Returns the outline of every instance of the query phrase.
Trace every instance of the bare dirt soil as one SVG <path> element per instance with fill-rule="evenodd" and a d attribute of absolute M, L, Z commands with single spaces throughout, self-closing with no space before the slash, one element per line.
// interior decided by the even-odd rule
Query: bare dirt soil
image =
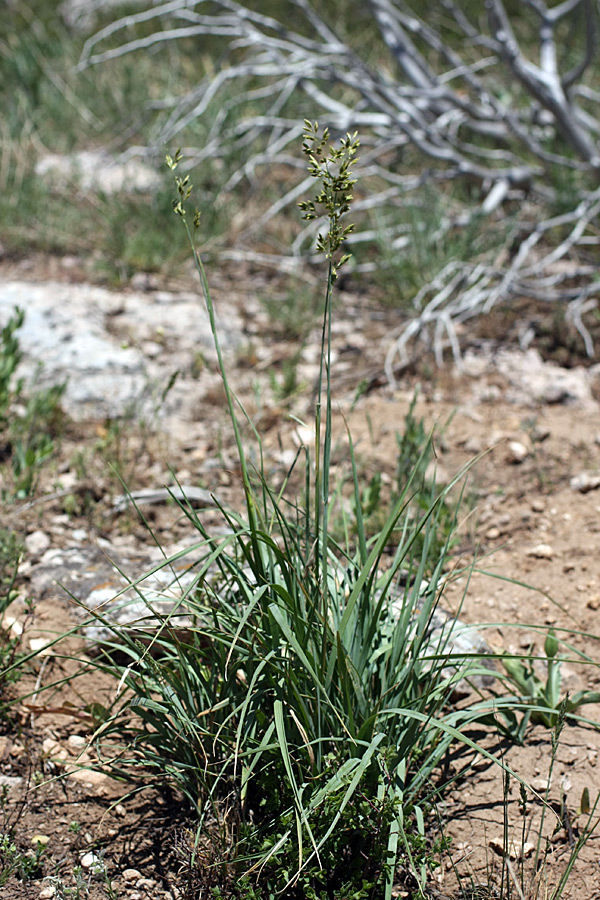
<path fill-rule="evenodd" d="M 575 475 L 600 473 L 600 415 L 593 392 L 584 404 L 510 402 L 511 386 L 504 374 L 486 371 L 474 376 L 422 368 L 404 373 L 396 389 L 387 386 L 380 372 L 393 313 L 367 307 L 362 298 L 347 296 L 338 316 L 335 337 L 336 408 L 348 421 L 366 481 L 381 471 L 384 487 L 393 485 L 396 466 L 396 431 L 401 432 L 417 383 L 420 387 L 414 414 L 436 430 L 438 482 L 443 482 L 479 453 L 484 453 L 470 473 L 455 565 L 477 558 L 478 573 L 448 583 L 441 605 L 480 627 L 493 650 L 543 656 L 545 628 L 551 626 L 575 648 L 598 662 L 600 591 L 600 488 L 582 492 L 570 484 Z M 195 873 L 188 871 L 190 828 L 176 797 L 165 797 L 148 785 L 138 792 L 86 768 L 87 742 L 96 725 L 89 713 L 89 701 L 109 699 L 116 685 L 89 676 L 47 692 L 40 689 L 74 671 L 76 664 L 65 655 L 85 652 L 80 638 L 73 636 L 67 645 L 37 657 L 12 693 L 21 697 L 0 727 L 0 773 L 7 778 L 0 831 L 13 827 L 18 850 L 29 851 L 35 834 L 48 837 L 38 871 L 26 883 L 13 876 L 3 890 L 8 899 L 52 897 L 48 876 L 58 876 L 72 889 L 75 868 L 83 863 L 82 875 L 92 900 L 107 896 L 107 880 L 119 898 L 193 897 Z M 519 809 L 520 787 L 515 777 L 504 784 L 500 768 L 478 761 L 439 810 L 453 843 L 431 886 L 439 897 L 458 897 L 457 877 L 463 878 L 464 897 L 501 897 L 501 849 L 508 839 L 512 896 L 539 897 L 560 877 L 586 818 L 580 811 L 582 792 L 588 787 L 592 805 L 600 787 L 597 766 L 600 732 L 591 726 L 568 724 L 563 731 L 548 788 L 553 733 L 540 724 L 530 729 L 524 746 L 488 744 L 528 785 L 525 814 Z M 174 437 L 127 428 L 110 443 L 108 422 L 69 424 L 55 467 L 42 475 L 35 505 L 19 504 L 4 511 L 5 522 L 25 536 L 41 531 L 53 550 L 107 539 L 116 547 L 143 550 L 152 540 L 133 514 L 108 515 L 109 498 L 123 490 L 109 470 L 110 454 L 120 453 L 133 487 L 164 485 L 171 465 L 182 483 L 203 484 L 227 503 L 241 503 L 230 435 L 219 396 L 199 400 L 200 416 Z M 249 325 L 249 351 L 235 359 L 235 381 L 271 451 L 274 472 L 283 471 L 297 443 L 297 427 L 289 412 L 309 419 L 317 341 L 306 346 L 299 374 L 301 389 L 292 399 L 273 395 L 285 361 L 298 348 L 257 314 Z M 24 642 L 72 627 L 75 619 L 58 587 L 33 598 L 33 617 L 26 620 Z M 593 834 L 580 855 L 563 895 L 574 900 L 600 898 L 600 838 Z M 156 536 L 170 547 L 190 531 L 173 506 L 152 508 L 149 515 Z M 600 669 L 569 661 L 563 665 L 563 690 L 600 689 Z M 550 803 L 543 829 L 538 894 L 528 881 L 535 874 L 537 837 L 545 795 Z M 29 574 L 36 562 L 35 554 L 23 565 L 20 591 L 30 596 Z M 52 497 L 59 481 L 69 484 L 69 507 L 63 493 Z M 600 709 L 591 704 L 581 714 L 598 720 Z M 342 442 L 336 459 L 341 471 L 346 461 Z M 12 615 L 24 622 L 24 611 L 16 605 Z M 362 380 L 369 389 L 357 398 L 357 388 Z M 338 434 L 343 436 L 344 420 L 337 415 Z"/>

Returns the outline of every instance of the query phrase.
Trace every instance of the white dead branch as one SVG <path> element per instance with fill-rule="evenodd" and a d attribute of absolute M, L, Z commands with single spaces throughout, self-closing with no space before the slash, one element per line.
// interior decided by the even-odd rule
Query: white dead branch
<path fill-rule="evenodd" d="M 296 183 L 257 217 L 242 238 L 247 238 L 294 205 L 306 189 L 295 148 L 299 138 L 298 97 L 311 118 L 324 120 L 333 132 L 359 131 L 362 144 L 361 175 L 370 192 L 354 206 L 360 225 L 352 239 L 359 270 L 369 271 L 378 265 L 356 249 L 374 241 L 400 253 L 410 242 L 415 224 L 401 214 L 423 185 L 431 185 L 446 199 L 451 185 L 467 182 L 475 199 L 458 211 L 448 206 L 435 228 L 435 241 L 476 221 L 483 230 L 516 206 L 513 246 L 517 248 L 511 260 L 500 265 L 490 259 L 452 260 L 414 297 L 415 317 L 401 331 L 386 360 L 388 378 L 410 359 L 409 347 L 418 338 L 441 362 L 445 346 L 460 359 L 459 324 L 513 298 L 526 297 L 570 304 L 570 314 L 590 354 L 594 351 L 582 318 L 599 292 L 589 254 L 598 252 L 600 96 L 597 71 L 600 0 L 565 0 L 552 6 L 542 0 L 522 0 L 520 14 L 509 16 L 502 0 L 434 0 L 426 4 L 401 0 L 347 0 L 326 18 L 315 0 L 281 0 L 277 19 L 233 0 L 175 0 L 147 3 L 141 11 L 113 22 L 87 40 L 79 66 L 84 67 L 186 38 L 219 42 L 220 64 L 185 95 L 153 104 L 161 116 L 155 146 L 175 146 L 190 123 L 206 119 L 206 138 L 189 163 L 220 158 L 232 161 L 226 187 L 229 191 L 242 182 L 256 185 L 269 167 L 280 166 L 299 174 Z M 294 239 L 291 250 L 297 259 L 309 256 L 315 232 L 313 222 Z M 578 179 L 570 210 L 558 216 L 550 211 L 561 200 L 573 178 Z M 370 38 L 362 42 L 349 23 L 361 15 Z M 254 254 L 243 246 L 237 253 Z M 135 36 L 142 24 L 145 36 Z"/>

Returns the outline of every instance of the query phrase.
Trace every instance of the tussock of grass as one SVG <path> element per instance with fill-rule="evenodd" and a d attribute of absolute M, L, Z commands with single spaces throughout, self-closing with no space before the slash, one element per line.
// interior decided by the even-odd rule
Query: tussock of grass
<path fill-rule="evenodd" d="M 349 434 L 348 452 L 351 465 L 353 526 L 336 535 L 330 467 L 333 432 L 330 371 L 332 292 L 343 258 L 342 243 L 349 230 L 342 219 L 351 207 L 356 138 L 348 135 L 337 148 L 328 146 L 328 137 L 307 121 L 304 148 L 320 191 L 302 207 L 309 216 L 324 208 L 328 227 L 318 238 L 328 264 L 322 332 L 321 363 L 314 422 L 315 447 L 302 446 L 283 487 L 269 481 L 260 438 L 232 392 L 224 366 L 207 277 L 193 238 L 201 220 L 198 212 L 188 221 L 189 178 L 176 176 L 178 197 L 174 205 L 188 235 L 207 305 L 237 451 L 245 504 L 243 514 L 221 508 L 224 528 L 212 533 L 185 499 L 179 505 L 199 537 L 195 547 L 165 561 L 164 566 L 193 565 L 196 576 L 180 601 L 193 623 L 182 633 L 176 626 L 177 608 L 141 641 L 134 630 L 123 633 L 99 614 L 94 618 L 113 632 L 93 665 L 113 675 L 118 685 L 113 706 L 104 711 L 94 739 L 103 766 L 114 775 L 133 780 L 149 778 L 178 788 L 198 820 L 191 867 L 209 864 L 219 871 L 218 890 L 212 870 L 206 880 L 215 896 L 253 898 L 390 898 L 400 881 L 416 897 L 424 897 L 437 854 L 428 824 L 437 801 L 474 753 L 516 774 L 468 735 L 473 723 L 495 726 L 499 713 L 506 712 L 503 734 L 509 734 L 513 715 L 549 711 L 543 695 L 526 698 L 501 695 L 458 706 L 451 701 L 457 682 L 488 671 L 480 654 L 454 650 L 451 618 L 442 630 L 432 627 L 447 579 L 449 550 L 457 527 L 457 508 L 445 504 L 452 490 L 466 475 L 468 465 L 439 493 L 423 482 L 428 442 L 422 439 L 420 454 L 405 461 L 392 508 L 373 533 L 367 529 L 365 500 Z M 444 761 L 455 748 L 463 748 L 451 776 L 445 770 Z M 289 487 L 300 473 L 305 489 L 296 497 Z M 250 456 L 248 431 L 252 432 L 256 451 Z M 152 603 L 136 588 L 154 618 Z M 179 153 L 168 164 L 176 171 Z"/>

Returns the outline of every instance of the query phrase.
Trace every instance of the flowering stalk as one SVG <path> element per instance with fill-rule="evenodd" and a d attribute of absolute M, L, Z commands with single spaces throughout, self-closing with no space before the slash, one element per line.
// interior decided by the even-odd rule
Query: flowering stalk
<path fill-rule="evenodd" d="M 329 474 L 331 450 L 331 306 L 332 290 L 340 268 L 350 259 L 350 254 L 340 252 L 344 240 L 354 229 L 354 224 L 342 226 L 342 218 L 350 209 L 353 197 L 352 189 L 357 180 L 351 177 L 359 142 L 356 133 L 342 137 L 338 148 L 328 144 L 330 131 L 326 128 L 320 137 L 318 123 L 305 120 L 303 151 L 309 161 L 309 173 L 320 182 L 320 189 L 313 200 L 302 201 L 298 204 L 307 221 L 323 216 L 328 220 L 328 230 L 318 234 L 316 247 L 328 261 L 328 273 L 321 343 L 320 365 L 315 416 L 315 539 L 317 543 L 316 566 L 322 565 L 322 576 L 324 603 L 327 587 L 328 520 L 329 498 Z M 321 454 L 322 401 L 324 373 L 326 405 L 325 418 L 325 431 Z"/>

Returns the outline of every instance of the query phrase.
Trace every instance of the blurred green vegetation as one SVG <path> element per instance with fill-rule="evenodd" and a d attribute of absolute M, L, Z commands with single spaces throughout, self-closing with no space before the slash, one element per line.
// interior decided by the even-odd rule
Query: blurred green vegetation
<path fill-rule="evenodd" d="M 244 48 L 219 35 L 166 41 L 88 68 L 77 68 L 86 38 L 124 13 L 141 11 L 138 3 L 96 11 L 94 25 L 80 31 L 66 26 L 60 0 L 31 0 L 6 5 L 0 48 L 0 100 L 4 114 L 0 132 L 0 239 L 5 257 L 20 256 L 34 251 L 81 256 L 99 278 L 112 282 L 127 281 L 137 270 L 171 274 L 185 258 L 185 246 L 171 224 L 171 194 L 161 162 L 176 146 L 163 146 L 160 137 L 178 98 L 187 97 L 189 110 L 199 83 L 243 58 Z M 502 217 L 474 218 L 469 226 L 439 227 L 482 201 L 479 186 L 458 179 L 444 184 L 424 178 L 422 185 L 378 210 L 356 210 L 357 223 L 379 231 L 380 239 L 351 247 L 365 271 L 355 278 L 389 304 L 409 310 L 416 294 L 449 260 L 476 261 L 493 258 L 513 241 L 522 203 L 505 202 Z M 247 78 L 242 85 L 235 80 L 223 85 L 200 117 L 193 116 L 173 140 L 188 149 L 185 156 L 201 198 L 205 254 L 233 244 L 285 255 L 302 227 L 293 205 L 249 234 L 270 204 L 277 203 L 297 182 L 297 169 L 283 165 L 259 165 L 250 176 L 230 179 L 263 144 L 259 128 L 240 143 L 226 140 L 218 155 L 205 152 L 225 116 L 229 132 L 268 109 L 273 98 L 257 96 L 241 103 L 242 92 L 265 86 L 267 81 Z M 159 186 L 149 191 L 108 194 L 82 189 L 75 179 L 54 183 L 35 174 L 35 163 L 45 154 L 102 149 L 112 153 L 135 152 L 158 172 Z M 392 80 L 398 77 L 397 65 L 382 40 L 370 6 L 347 0 L 314 0 L 314 9 L 365 62 Z M 543 202 L 537 196 L 530 212 L 540 219 L 573 208 L 573 199 L 590 181 L 578 171 L 549 163 L 547 169 L 548 196 Z M 284 23 L 287 28 L 309 36 L 311 27 L 300 5 L 278 0 L 251 0 L 245 6 Z M 465 41 L 442 4 L 431 4 L 427 21 L 469 62 L 481 56 L 482 48 Z M 519 39 L 535 60 L 539 36 L 536 13 L 518 0 L 507 0 L 504 5 Z M 575 63 L 585 35 L 585 18 L 575 12 L 559 28 L 561 62 L 567 67 Z M 424 174 L 432 163 L 411 145 L 391 148 L 385 164 L 393 175 Z M 532 99 L 501 66 L 495 65 L 488 72 L 490 90 L 517 110 Z M 315 117 L 314 103 L 301 90 L 294 90 L 278 112 L 289 121 Z M 154 19 L 120 30 L 102 42 L 102 51 L 168 26 Z M 383 186 L 376 175 L 360 179 L 356 198 L 372 197 Z M 479 0 L 463 0 L 460 9 L 476 23 L 487 15 Z M 414 34 L 415 44 L 435 70 L 439 55 Z M 548 152 L 570 153 L 553 136 L 539 138 Z M 349 100 L 347 87 L 324 85 L 334 99 Z M 496 146 L 492 138 L 479 135 L 481 157 Z M 408 242 L 390 240 L 389 234 L 411 234 Z M 422 3 L 412 0 L 405 5 L 422 15 Z M 362 135 L 365 148 L 377 137 Z"/>

